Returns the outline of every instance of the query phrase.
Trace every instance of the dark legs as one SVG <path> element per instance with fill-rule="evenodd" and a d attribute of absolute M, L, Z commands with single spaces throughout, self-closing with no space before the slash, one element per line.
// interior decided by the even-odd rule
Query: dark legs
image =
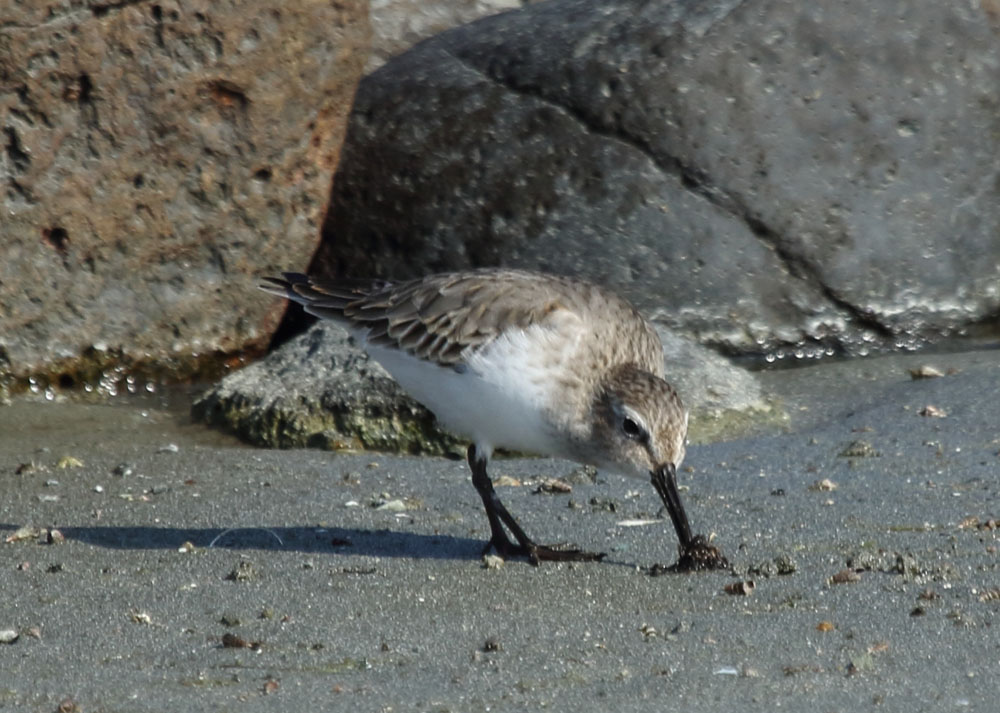
<path fill-rule="evenodd" d="M 529 538 L 500 500 L 487 473 L 487 459 L 479 457 L 474 444 L 468 447 L 467 457 L 472 473 L 472 481 L 482 500 L 490 524 L 491 538 L 485 549 L 494 548 L 502 556 L 527 556 L 533 565 L 537 565 L 541 560 L 562 561 L 597 561 L 604 557 L 604 553 L 592 553 L 570 548 L 538 545 Z M 504 525 L 517 541 L 516 545 L 509 540 Z"/>

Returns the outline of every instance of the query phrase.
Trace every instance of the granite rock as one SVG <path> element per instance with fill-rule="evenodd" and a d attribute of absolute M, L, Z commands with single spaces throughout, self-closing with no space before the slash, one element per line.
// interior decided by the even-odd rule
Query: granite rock
<path fill-rule="evenodd" d="M 998 16 L 990 4 L 919 3 L 875 4 L 852 0 L 832 6 L 783 0 L 730 0 L 658 2 L 555 0 L 477 21 L 424 42 L 367 77 L 360 86 L 313 270 L 320 273 L 406 277 L 447 269 L 504 264 L 583 276 L 619 289 L 668 327 L 733 354 L 863 354 L 875 348 L 909 348 L 976 328 L 1000 313 L 1000 184 L 996 158 L 1000 153 Z"/>
<path fill-rule="evenodd" d="M 305 262 L 314 249 L 356 84 L 365 64 L 370 34 L 366 1 L 293 0 L 283 3 L 220 1 L 107 2 L 62 0 L 44 3 L 8 3 L 0 14 L 0 203 L 4 260 L 0 261 L 0 377 L 80 371 L 80 361 L 154 362 L 219 350 L 227 352 L 267 338 L 279 317 L 274 302 L 252 290 L 255 275 L 288 263 Z"/>
<path fill-rule="evenodd" d="M 371 0 L 372 45 L 366 71 L 373 71 L 384 64 L 388 59 L 405 51 L 418 42 L 443 31 L 489 15 L 521 7 L 521 0 Z"/>

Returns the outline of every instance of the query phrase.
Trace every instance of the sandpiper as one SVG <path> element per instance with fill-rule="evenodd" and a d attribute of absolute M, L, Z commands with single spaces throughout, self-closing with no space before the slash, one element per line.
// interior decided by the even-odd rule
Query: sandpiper
<path fill-rule="evenodd" d="M 473 483 L 482 500 L 491 530 L 490 547 L 503 556 L 527 556 L 534 565 L 540 560 L 599 560 L 605 555 L 561 545 L 543 546 L 529 538 L 501 501 L 486 470 L 495 448 L 501 447 L 563 458 L 650 480 L 669 513 L 679 541 L 683 569 L 724 566 L 725 558 L 701 536 L 693 536 L 676 484 L 676 472 L 684 457 L 689 415 L 676 391 L 664 378 L 663 348 L 654 329 L 631 304 L 607 289 L 580 280 L 513 269 L 482 269 L 433 275 L 396 284 L 384 281 L 326 280 L 295 273 L 263 280 L 260 288 L 302 304 L 307 313 L 342 323 L 371 357 L 380 362 L 405 390 L 435 413 L 442 425 L 471 439 L 467 454 Z"/>

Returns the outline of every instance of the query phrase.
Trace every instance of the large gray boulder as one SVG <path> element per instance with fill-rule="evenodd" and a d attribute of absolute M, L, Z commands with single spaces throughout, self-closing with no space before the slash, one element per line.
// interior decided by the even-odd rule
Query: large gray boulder
<path fill-rule="evenodd" d="M 218 1 L 185 3 L 165 2 L 4 3 L 0 15 L 0 294 L 0 381 L 47 372 L 68 385 L 104 368 L 139 363 L 185 362 L 212 350 L 230 351 L 268 338 L 280 314 L 274 301 L 252 290 L 257 274 L 291 263 L 305 263 L 314 250 L 355 87 L 365 64 L 370 36 L 367 0 Z"/>
<path fill-rule="evenodd" d="M 398 57 L 361 82 L 313 271 L 403 277 L 456 267 L 502 264 L 577 274 L 617 287 L 667 326 L 731 352 L 863 353 L 874 347 L 911 347 L 995 317 L 1000 309 L 1000 42 L 997 23 L 985 4 L 840 2 L 833 5 L 776 0 L 661 2 L 552 0 L 445 32 Z"/>

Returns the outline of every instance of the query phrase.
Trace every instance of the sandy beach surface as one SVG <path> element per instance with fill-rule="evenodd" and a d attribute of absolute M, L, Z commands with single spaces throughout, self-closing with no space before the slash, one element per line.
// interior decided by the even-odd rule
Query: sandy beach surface
<path fill-rule="evenodd" d="M 727 442 L 691 446 L 680 477 L 692 524 L 726 553 L 735 571 L 651 576 L 650 567 L 676 558 L 676 539 L 650 484 L 547 459 L 500 460 L 491 467 L 503 500 L 538 542 L 566 541 L 609 553 L 601 563 L 567 564 L 483 561 L 481 552 L 488 527 L 464 462 L 438 458 L 255 449 L 188 421 L 186 408 L 124 398 L 101 405 L 17 399 L 0 413 L 0 709 L 26 711 L 611 711 L 858 711 L 996 711 L 1000 692 L 1000 559 L 1000 350 L 885 357 L 764 373 L 765 387 L 781 398 L 790 416 L 785 428 Z M 945 375 L 914 380 L 908 371 L 930 363 Z"/>

